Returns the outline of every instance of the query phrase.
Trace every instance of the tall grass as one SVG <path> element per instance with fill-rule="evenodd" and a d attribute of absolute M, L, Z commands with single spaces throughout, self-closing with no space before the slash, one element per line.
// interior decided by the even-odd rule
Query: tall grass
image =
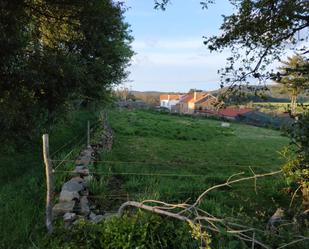
<path fill-rule="evenodd" d="M 45 236 L 44 220 L 45 192 L 45 188 L 44 167 L 41 154 L 41 138 L 38 133 L 36 141 L 26 142 L 24 146 L 10 152 L 6 149 L 0 151 L 1 170 L 0 177 L 1 181 L 0 192 L 0 248 L 7 249 L 11 248 L 14 249 L 35 247 L 36 241 Z M 94 122 L 96 118 L 95 114 L 86 110 L 79 110 L 77 111 L 72 111 L 66 118 L 59 120 L 52 128 L 50 132 L 50 151 L 54 159 L 60 159 L 73 149 L 72 157 L 77 156 L 78 148 L 84 144 L 81 143 L 70 143 L 56 154 L 53 153 L 63 145 L 68 143 L 72 139 L 78 135 L 86 134 L 86 130 L 87 120 Z M 68 164 L 62 164 L 62 169 L 71 166 Z M 64 179 L 59 179 L 56 174 L 56 183 Z"/>

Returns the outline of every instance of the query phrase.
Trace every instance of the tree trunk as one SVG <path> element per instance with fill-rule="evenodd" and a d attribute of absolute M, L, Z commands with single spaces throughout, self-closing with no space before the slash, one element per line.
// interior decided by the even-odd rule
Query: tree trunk
<path fill-rule="evenodd" d="M 297 95 L 292 95 L 291 98 L 291 114 L 294 115 L 295 115 L 296 111 L 297 103 Z"/>

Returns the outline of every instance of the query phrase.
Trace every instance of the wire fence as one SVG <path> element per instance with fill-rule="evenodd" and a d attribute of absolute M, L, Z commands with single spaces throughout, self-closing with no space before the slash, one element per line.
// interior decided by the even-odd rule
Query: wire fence
<path fill-rule="evenodd" d="M 82 134 L 82 135 L 79 134 L 75 136 L 67 142 L 57 148 L 50 156 L 51 158 L 57 155 L 57 153 L 58 153 L 63 150 L 70 145 L 73 146 L 80 145 L 83 141 L 87 139 L 87 135 L 86 134 Z M 101 121 L 98 121 L 96 122 L 90 126 L 90 130 L 95 132 L 101 123 Z M 79 141 L 76 143 L 74 142 Z"/>
<path fill-rule="evenodd" d="M 164 161 L 160 161 L 156 162 L 152 161 L 129 161 L 109 160 L 97 160 L 93 161 L 96 163 L 109 164 L 124 164 L 153 165 L 162 165 L 167 166 L 165 165 L 174 166 L 184 166 L 188 165 L 193 166 L 211 166 L 214 164 L 220 164 L 223 166 L 217 165 L 219 167 L 234 167 L 253 168 L 270 167 L 274 167 L 274 165 L 253 165 L 247 164 L 249 165 L 233 164 L 228 164 L 223 161 L 215 162 L 211 162 L 211 164 L 208 163 L 210 162 L 191 162 L 193 161 L 187 162 L 182 162 Z M 53 162 L 74 162 L 77 160 L 67 160 L 63 159 L 55 160 L 50 160 Z"/>
<path fill-rule="evenodd" d="M 102 160 L 96 160 L 92 161 L 98 165 L 105 167 L 100 170 L 91 168 L 88 173 L 95 176 L 105 176 L 109 177 L 118 176 L 128 176 L 174 178 L 197 178 L 202 179 L 200 187 L 204 185 L 206 186 L 205 178 L 212 177 L 208 174 L 181 174 L 177 173 L 143 172 L 127 172 L 129 169 L 121 169 L 120 172 L 116 172 L 116 166 L 128 165 L 137 166 L 135 165 L 152 166 L 161 166 L 161 169 L 165 170 L 172 166 L 190 166 L 191 168 L 195 166 L 209 167 L 213 168 L 214 165 L 221 168 L 226 167 L 231 167 L 251 170 L 268 167 L 273 168 L 276 166 L 272 165 L 251 165 L 250 162 L 243 162 L 243 164 L 231 164 L 227 161 L 219 160 L 215 162 L 189 161 L 155 161 L 151 160 L 143 161 Z M 139 198 L 143 198 L 151 196 L 164 196 L 164 198 L 182 198 L 189 197 L 194 198 L 194 196 L 202 193 L 205 189 L 189 189 L 185 191 L 180 191 L 176 188 L 169 191 L 154 190 L 148 191 L 129 193 L 121 193 L 122 189 L 106 189 L 97 195 L 95 192 L 87 197 L 94 200 L 112 200 L 116 201 L 125 200 L 130 200 Z M 73 145 L 76 147 L 72 149 L 61 159 L 51 159 L 56 165 L 53 169 L 53 174 L 74 174 L 74 170 L 61 169 L 61 166 L 67 166 L 67 163 L 75 164 L 76 160 L 69 159 L 77 149 L 76 146 L 82 145 L 87 139 L 86 133 L 81 136 L 76 136 L 72 139 L 58 148 L 52 155 L 51 157 L 55 156 L 60 151 Z M 92 125 L 91 130 L 92 132 L 96 132 L 100 124 L 102 125 L 101 121 L 100 121 Z M 107 169 L 109 171 L 101 171 L 108 167 L 112 167 Z M 105 191 L 110 191 L 110 193 L 105 193 Z M 174 171 L 177 168 L 173 168 Z M 219 179 L 223 181 L 225 179 Z"/>
<path fill-rule="evenodd" d="M 60 152 L 60 150 L 63 150 L 70 145 L 75 147 L 71 150 L 61 159 L 52 159 L 49 161 L 54 162 L 58 162 L 58 164 L 53 168 L 53 172 L 61 166 L 68 162 L 74 162 L 77 160 L 67 159 L 77 148 L 76 147 L 80 147 L 82 144 L 86 142 L 87 138 L 87 134 L 82 134 L 84 135 L 80 135 L 76 136 L 70 140 L 66 143 L 59 147 L 55 152 L 51 154 L 51 157 L 55 156 L 56 154 Z M 95 132 L 98 128 L 101 123 L 99 120 L 98 122 L 94 123 L 90 129 L 93 132 Z M 72 143 L 75 142 L 74 144 Z"/>

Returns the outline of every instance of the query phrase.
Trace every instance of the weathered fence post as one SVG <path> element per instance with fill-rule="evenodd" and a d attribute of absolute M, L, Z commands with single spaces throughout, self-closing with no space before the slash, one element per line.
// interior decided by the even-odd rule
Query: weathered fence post
<path fill-rule="evenodd" d="M 53 186 L 52 163 L 51 162 L 49 154 L 49 139 L 48 134 L 44 134 L 42 137 L 43 141 L 43 154 L 45 166 L 46 182 L 47 187 L 46 196 L 46 212 L 45 223 L 49 234 L 51 234 L 53 229 L 52 222 L 52 206 Z"/>
<path fill-rule="evenodd" d="M 90 145 L 90 122 L 88 119 L 87 126 L 87 147 L 91 146 Z"/>

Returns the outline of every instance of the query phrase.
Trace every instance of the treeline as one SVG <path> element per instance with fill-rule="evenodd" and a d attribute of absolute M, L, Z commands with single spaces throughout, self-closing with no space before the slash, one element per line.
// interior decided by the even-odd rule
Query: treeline
<path fill-rule="evenodd" d="M 282 85 L 278 84 L 272 84 L 274 85 L 257 86 L 259 85 L 245 86 L 238 86 L 235 88 L 226 87 L 210 92 L 216 96 L 223 96 L 226 103 L 241 103 L 243 104 L 251 102 L 283 102 L 290 103 L 290 96 L 288 91 Z M 302 93 L 298 95 L 298 101 L 302 103 L 309 101 L 308 95 L 306 93 Z"/>
<path fill-rule="evenodd" d="M 133 53 L 130 46 L 132 39 L 130 35 L 129 26 L 124 20 L 125 5 L 111 0 L 56 0 L 2 0 L 0 5 L 0 121 L 1 137 L 11 137 L 18 134 L 31 135 L 39 125 L 51 123 L 59 109 L 63 110 L 70 100 L 91 101 L 102 101 L 107 100 L 112 87 L 122 81 L 127 75 L 126 68 Z"/>

